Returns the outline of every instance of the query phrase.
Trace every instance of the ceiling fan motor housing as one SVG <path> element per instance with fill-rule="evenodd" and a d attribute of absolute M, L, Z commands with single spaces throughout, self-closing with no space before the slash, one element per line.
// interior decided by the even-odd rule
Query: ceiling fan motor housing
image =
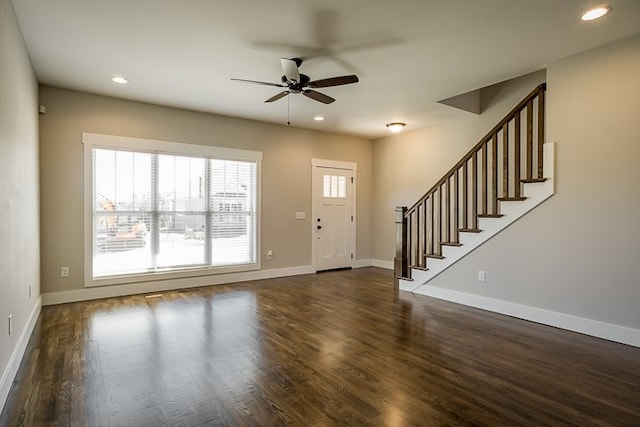
<path fill-rule="evenodd" d="M 291 92 L 295 93 L 299 93 L 308 85 L 310 81 L 310 77 L 304 74 L 300 74 L 300 82 L 295 82 L 289 81 L 286 76 L 283 75 L 281 78 L 282 83 L 288 87 Z"/>
<path fill-rule="evenodd" d="M 336 99 L 312 89 L 331 87 L 355 83 L 359 81 L 356 75 L 339 76 L 311 81 L 310 77 L 299 72 L 299 67 L 302 63 L 301 58 L 281 58 L 281 65 L 284 72 L 280 83 L 274 83 L 261 81 L 231 78 L 231 80 L 249 83 L 269 86 L 273 86 L 286 89 L 273 96 L 265 101 L 267 104 L 278 100 L 292 93 L 296 94 L 300 93 L 309 98 L 325 104 L 330 104 Z"/>

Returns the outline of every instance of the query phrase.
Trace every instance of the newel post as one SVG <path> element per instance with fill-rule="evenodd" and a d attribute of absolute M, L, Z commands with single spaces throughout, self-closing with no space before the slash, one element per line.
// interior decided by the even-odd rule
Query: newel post
<path fill-rule="evenodd" d="M 407 252 L 408 254 L 407 229 L 407 219 L 404 217 L 408 207 L 403 206 L 397 206 L 395 210 L 396 216 L 395 222 L 396 224 L 396 254 L 394 260 L 394 275 L 396 287 L 398 286 L 400 278 L 408 278 L 409 274 Z"/>

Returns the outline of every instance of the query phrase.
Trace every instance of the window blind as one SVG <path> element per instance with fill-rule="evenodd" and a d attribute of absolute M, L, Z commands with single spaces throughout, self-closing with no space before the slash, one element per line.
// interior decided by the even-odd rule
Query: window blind
<path fill-rule="evenodd" d="M 255 161 L 248 161 L 150 151 L 135 151 L 105 147 L 93 147 L 92 152 L 93 257 L 92 272 L 93 279 L 124 275 L 177 271 L 186 269 L 236 266 L 256 263 L 257 249 L 257 166 Z"/>

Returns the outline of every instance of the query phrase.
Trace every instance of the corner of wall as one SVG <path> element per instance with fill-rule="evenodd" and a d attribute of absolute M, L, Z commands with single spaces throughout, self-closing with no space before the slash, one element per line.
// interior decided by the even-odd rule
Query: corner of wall
<path fill-rule="evenodd" d="M 12 353 L 8 364 L 0 378 L 0 412 L 2 412 L 13 383 L 13 381 L 19 368 L 26 349 L 42 308 L 42 296 L 36 302 L 30 314 L 26 324 L 19 336 L 17 344 Z"/>

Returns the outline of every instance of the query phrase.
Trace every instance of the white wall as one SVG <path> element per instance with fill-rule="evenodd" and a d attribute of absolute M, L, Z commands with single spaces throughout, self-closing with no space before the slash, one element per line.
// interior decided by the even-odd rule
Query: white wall
<path fill-rule="evenodd" d="M 39 311 L 40 286 L 38 196 L 38 135 L 37 84 L 15 15 L 11 0 L 0 0 L 0 305 L 0 409 L 4 403 L 33 323 Z M 8 315 L 12 315 L 13 333 L 8 335 Z M 28 292 L 29 283 L 33 286 L 31 298 Z"/>
<path fill-rule="evenodd" d="M 635 337 L 640 329 L 640 275 L 637 266 L 640 256 L 640 125 L 638 111 L 640 92 L 640 36 L 549 64 L 547 71 L 547 141 L 556 142 L 556 195 L 432 281 L 429 286 L 487 297 L 632 329 Z M 376 143 L 374 150 L 375 168 L 379 167 L 380 150 L 388 143 Z M 487 281 L 482 284 L 476 280 L 478 270 L 487 271 Z M 383 224 L 374 216 L 374 228 L 391 227 L 389 218 Z M 380 192 L 374 184 L 374 205 L 381 206 Z M 374 256 L 381 254 L 380 241 L 374 241 Z M 406 200 L 385 200 L 389 210 L 393 204 Z M 452 155 L 437 157 L 449 165 Z M 381 173 L 389 174 L 388 167 L 382 165 Z M 445 140 L 439 143 L 446 145 L 451 141 Z M 385 252 L 384 256 L 391 258 L 392 254 Z M 442 149 L 449 154 L 452 149 Z"/>

